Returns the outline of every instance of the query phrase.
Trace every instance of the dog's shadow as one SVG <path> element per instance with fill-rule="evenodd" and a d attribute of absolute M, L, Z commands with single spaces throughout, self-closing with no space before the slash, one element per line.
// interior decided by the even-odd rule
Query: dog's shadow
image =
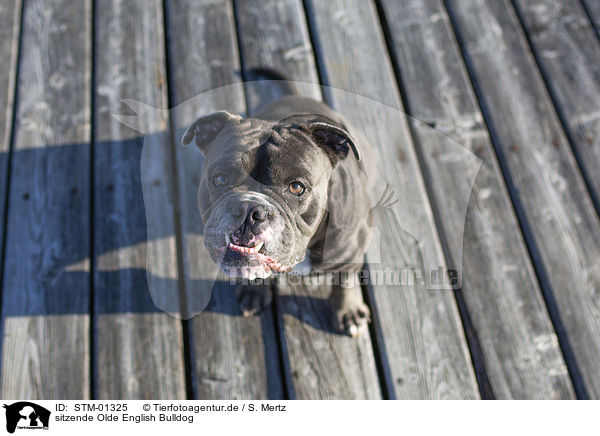
<path fill-rule="evenodd" d="M 255 316 L 268 317 L 274 316 L 278 318 L 278 323 L 285 331 L 286 327 L 283 323 L 290 316 L 307 325 L 313 329 L 336 335 L 341 334 L 333 328 L 331 321 L 331 313 L 328 301 L 324 298 L 301 295 L 289 295 L 287 288 L 279 286 L 276 279 L 263 286 L 270 286 L 274 294 L 273 303 Z M 204 311 L 242 317 L 243 315 L 238 305 L 236 294 L 236 285 L 223 281 L 219 281 L 214 284 L 210 302 Z"/>

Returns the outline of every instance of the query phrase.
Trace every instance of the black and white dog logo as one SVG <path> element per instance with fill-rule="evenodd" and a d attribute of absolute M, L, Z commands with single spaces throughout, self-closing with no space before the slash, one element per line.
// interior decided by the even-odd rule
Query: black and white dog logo
<path fill-rule="evenodd" d="M 48 429 L 50 416 L 51 412 L 43 407 L 31 402 L 22 401 L 7 405 L 2 405 L 6 410 L 6 428 L 9 433 L 14 433 L 16 428 L 23 429 Z"/>

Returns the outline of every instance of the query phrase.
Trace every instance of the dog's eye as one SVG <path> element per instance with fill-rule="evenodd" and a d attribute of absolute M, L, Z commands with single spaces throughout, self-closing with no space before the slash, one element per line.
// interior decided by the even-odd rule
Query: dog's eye
<path fill-rule="evenodd" d="M 228 185 L 229 181 L 228 177 L 224 174 L 217 174 L 213 179 L 214 184 L 217 186 L 222 187 Z"/>
<path fill-rule="evenodd" d="M 295 182 L 290 183 L 288 187 L 288 189 L 291 193 L 295 195 L 300 196 L 304 194 L 306 188 L 305 187 L 302 183 L 298 181 L 293 181 Z"/>

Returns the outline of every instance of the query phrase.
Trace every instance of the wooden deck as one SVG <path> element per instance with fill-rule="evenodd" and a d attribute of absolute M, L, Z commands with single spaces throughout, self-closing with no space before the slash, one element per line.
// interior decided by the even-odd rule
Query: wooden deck
<path fill-rule="evenodd" d="M 266 398 L 277 399 L 600 398 L 600 3 L 596 0 L 80 0 L 3 0 L 0 7 L 0 168 L 1 397 L 15 399 L 223 399 Z M 202 232 L 196 204 L 197 176 L 193 175 L 202 158 L 179 147 L 155 148 L 145 156 L 143 130 L 172 145 L 197 115 L 223 109 L 249 115 L 272 95 L 258 84 L 245 82 L 248 70 L 268 65 L 304 83 L 301 93 L 330 103 L 377 145 L 379 168 L 402 201 L 380 214 L 381 256 L 393 268 L 420 266 L 424 259 L 444 267 L 462 266 L 462 287 L 456 290 L 430 290 L 418 285 L 373 285 L 364 289 L 374 320 L 357 341 L 330 331 L 324 287 L 277 285 L 274 306 L 258 316 L 244 319 L 238 311 L 232 287 L 225 279 L 217 283 L 206 311 L 183 321 L 156 308 L 150 295 L 146 268 L 160 268 L 163 288 L 175 290 L 177 310 L 184 312 L 198 286 L 190 256 Z M 457 159 L 436 151 L 449 136 L 480 159 L 460 162 L 466 170 L 457 171 Z M 355 94 L 411 116 L 399 116 L 383 111 L 371 117 L 349 97 Z M 141 159 L 148 159 L 153 169 L 152 189 L 142 192 Z M 137 132 L 117 121 L 115 114 L 131 115 L 137 111 Z M 471 191 L 468 207 L 457 196 L 461 186 Z M 150 223 L 146 218 L 147 203 L 159 205 Z M 157 109 L 135 104 L 123 105 L 122 99 L 137 100 Z M 478 174 L 472 187 L 464 175 Z"/>

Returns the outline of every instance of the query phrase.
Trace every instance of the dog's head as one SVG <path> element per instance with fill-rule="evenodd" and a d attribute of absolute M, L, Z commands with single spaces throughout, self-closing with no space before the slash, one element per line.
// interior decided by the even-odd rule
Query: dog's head
<path fill-rule="evenodd" d="M 354 142 L 343 125 L 321 115 L 296 115 L 277 122 L 243 118 L 228 112 L 218 112 L 195 121 L 183 135 L 182 142 L 185 146 L 193 140 L 205 156 L 198 194 L 199 209 L 204 225 L 204 242 L 213 260 L 228 274 L 250 279 L 267 277 L 273 273 L 289 271 L 304 258 L 307 247 L 323 218 L 326 210 L 329 181 L 333 169 L 352 152 L 356 158 L 360 158 Z"/>

